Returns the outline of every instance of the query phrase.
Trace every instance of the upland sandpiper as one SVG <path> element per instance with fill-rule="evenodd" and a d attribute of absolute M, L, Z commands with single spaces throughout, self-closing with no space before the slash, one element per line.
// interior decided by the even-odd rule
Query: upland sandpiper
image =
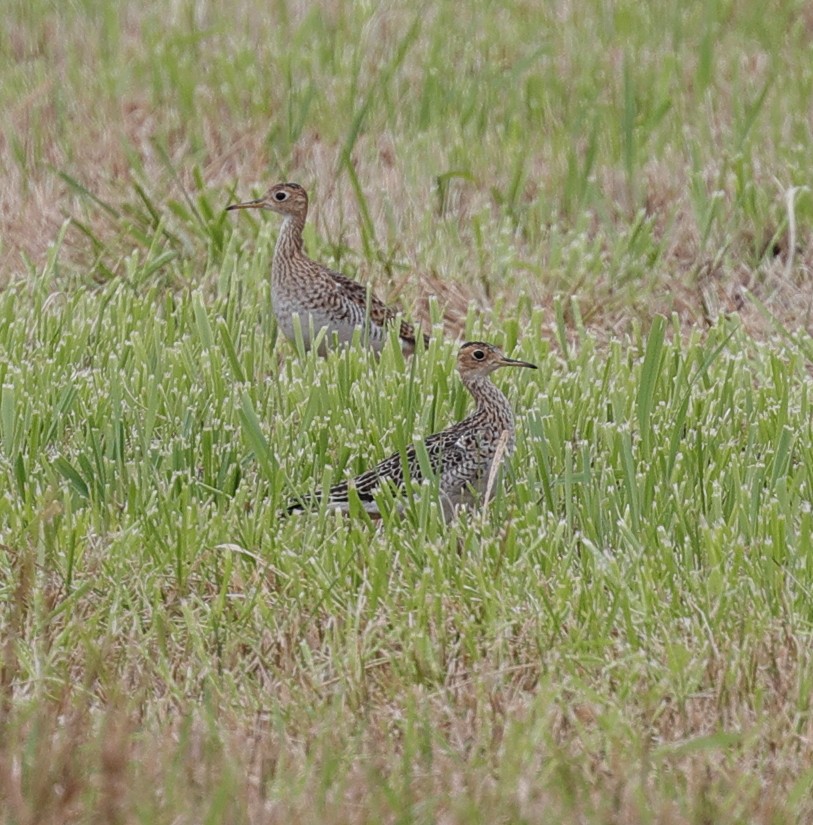
<path fill-rule="evenodd" d="M 514 417 L 508 400 L 488 376 L 499 367 L 511 366 L 537 369 L 534 364 L 508 358 L 496 347 L 484 342 L 467 342 L 460 348 L 457 359 L 457 368 L 464 385 L 476 401 L 476 410 L 462 421 L 425 439 L 424 444 L 432 471 L 438 478 L 440 497 L 445 518 L 449 519 L 459 506 L 485 501 L 490 493 L 501 461 L 513 451 L 515 432 Z M 288 512 L 311 509 L 325 497 L 329 506 L 346 512 L 349 508 L 349 490 L 353 487 L 363 508 L 373 516 L 380 515 L 375 494 L 386 484 L 390 484 L 395 492 L 404 489 L 404 466 L 413 480 L 419 482 L 424 478 L 415 446 L 410 444 L 403 456 L 398 452 L 373 468 L 348 481 L 335 485 L 325 494 L 309 494 L 290 503 Z"/>
<path fill-rule="evenodd" d="M 230 205 L 226 210 L 249 209 L 267 209 L 285 216 L 274 252 L 271 271 L 272 305 L 279 327 L 289 340 L 296 341 L 294 317 L 298 315 L 304 346 L 309 350 L 317 334 L 324 328 L 326 332 L 319 350 L 322 355 L 336 337 L 340 343 L 348 343 L 357 329 L 361 331 L 361 337 L 375 352 L 380 352 L 386 340 L 388 327 L 396 320 L 397 311 L 383 303 L 363 285 L 310 259 L 303 250 L 302 234 L 308 211 L 308 197 L 304 188 L 297 183 L 281 183 L 273 186 L 260 198 Z M 402 320 L 398 331 L 402 352 L 410 355 L 415 349 L 416 329 Z M 428 344 L 428 336 L 424 335 L 424 342 Z"/>

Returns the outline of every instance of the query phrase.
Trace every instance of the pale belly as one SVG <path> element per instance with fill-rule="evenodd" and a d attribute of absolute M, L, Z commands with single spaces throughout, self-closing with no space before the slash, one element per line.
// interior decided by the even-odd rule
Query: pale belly
<path fill-rule="evenodd" d="M 357 329 L 360 336 L 364 341 L 364 320 L 361 313 L 357 323 L 334 317 L 331 313 L 320 307 L 306 307 L 299 301 L 295 302 L 286 299 L 286 295 L 272 292 L 273 307 L 279 329 L 292 343 L 297 341 L 297 324 L 300 328 L 303 343 L 306 350 L 310 350 L 321 331 L 325 330 L 318 350 L 322 354 L 335 343 L 346 344 L 351 342 Z M 384 344 L 385 337 L 384 330 L 377 325 L 367 322 L 368 345 L 376 352 L 380 352 Z"/>
<path fill-rule="evenodd" d="M 440 499 L 445 518 L 449 520 L 459 507 L 477 507 L 486 504 L 486 493 L 492 498 L 501 484 L 502 465 L 506 458 L 512 454 L 514 449 L 514 439 L 510 436 L 494 450 L 490 450 L 476 462 L 477 466 L 463 476 L 441 479 Z M 493 474 L 489 491 L 489 477 Z"/>

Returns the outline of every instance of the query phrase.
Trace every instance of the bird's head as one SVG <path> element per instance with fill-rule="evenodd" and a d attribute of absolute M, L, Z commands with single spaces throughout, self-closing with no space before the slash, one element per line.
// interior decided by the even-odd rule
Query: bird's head
<path fill-rule="evenodd" d="M 462 377 L 473 376 L 486 376 L 498 368 L 507 366 L 522 367 L 536 369 L 536 365 L 525 361 L 517 360 L 506 357 L 497 347 L 487 343 L 474 341 L 463 344 L 458 354 L 457 363 L 457 368 Z"/>
<path fill-rule="evenodd" d="M 227 207 L 227 211 L 242 209 L 267 209 L 288 216 L 306 215 L 308 207 L 308 198 L 305 189 L 297 183 L 279 183 L 270 187 L 264 195 L 256 199 L 232 204 Z"/>

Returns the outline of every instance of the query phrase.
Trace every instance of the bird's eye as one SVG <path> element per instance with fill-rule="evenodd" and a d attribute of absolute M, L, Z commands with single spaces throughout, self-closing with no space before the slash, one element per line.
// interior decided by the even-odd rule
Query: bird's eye
<path fill-rule="evenodd" d="M 479 361 L 483 360 L 485 358 L 485 354 L 483 350 L 478 349 L 478 350 L 473 351 L 472 356 L 473 354 L 474 359 L 478 360 Z"/>
<path fill-rule="evenodd" d="M 278 191 L 274 196 L 276 200 L 280 202 L 286 200 L 288 196 L 286 192 L 282 191 Z"/>

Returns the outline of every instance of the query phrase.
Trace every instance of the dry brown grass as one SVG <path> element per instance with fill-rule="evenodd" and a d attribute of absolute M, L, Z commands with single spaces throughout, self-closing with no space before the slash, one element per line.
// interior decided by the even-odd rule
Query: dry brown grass
<path fill-rule="evenodd" d="M 180 637 L 163 653 L 178 666 L 171 683 L 137 637 L 110 638 L 99 650 L 88 644 L 73 646 L 59 667 L 66 678 L 37 684 L 20 681 L 18 650 L 60 653 L 66 628 L 97 611 L 101 593 L 93 589 L 74 602 L 70 621 L 57 609 L 67 594 L 52 586 L 29 552 L 18 558 L 4 628 L 0 737 L 0 821 L 20 825 L 76 823 L 197 822 L 216 812 L 217 821 L 359 823 L 412 820 L 449 822 L 492 821 L 646 823 L 690 823 L 718 821 L 787 822 L 813 815 L 808 793 L 813 736 L 807 691 L 813 671 L 807 635 L 777 621 L 760 640 L 717 633 L 704 652 L 686 635 L 695 662 L 705 660 L 703 680 L 683 696 L 662 688 L 659 666 L 633 656 L 622 641 L 602 652 L 608 667 L 576 674 L 568 663 L 567 638 L 581 635 L 579 626 L 561 628 L 561 646 L 540 659 L 537 622 L 529 622 L 475 656 L 453 642 L 463 605 L 448 602 L 442 624 L 432 630 L 434 650 L 446 652 L 423 666 L 425 678 L 405 683 L 398 649 L 385 649 L 359 666 L 336 671 L 333 645 L 347 632 L 355 633 L 360 651 L 389 624 L 385 616 L 345 628 L 339 616 L 290 615 L 283 635 L 267 634 L 259 649 L 245 648 L 239 670 L 251 678 L 234 686 L 212 672 L 204 681 L 186 672 L 191 654 Z M 205 598 L 217 598 L 215 583 L 201 579 L 193 588 Z M 639 675 L 616 680 L 614 664 L 626 661 Z M 272 574 L 266 578 L 270 601 L 277 585 Z M 252 584 L 238 576 L 234 591 Z M 653 648 L 648 655 L 667 657 L 667 651 Z"/>
<path fill-rule="evenodd" d="M 502 284 L 497 274 L 481 276 L 471 245 L 470 221 L 486 213 L 494 230 L 504 224 L 491 170 L 472 167 L 473 179 L 452 181 L 440 210 L 432 178 L 414 174 L 423 145 L 387 129 L 360 133 L 351 156 L 382 251 L 402 267 L 389 291 L 425 311 L 427 297 L 437 296 L 453 333 L 472 304 L 485 311 L 495 306 L 510 310 L 524 293 L 537 305 L 550 306 L 556 295 L 575 295 L 588 326 L 612 334 L 626 328 L 631 320 L 675 312 L 690 326 L 709 322 L 722 313 L 741 312 L 748 328 L 761 336 L 769 331 L 760 312 L 746 299 L 747 288 L 789 328 L 808 328 L 811 302 L 811 245 L 806 219 L 799 226 L 790 268 L 784 201 L 789 179 L 777 180 L 774 163 L 753 163 L 751 184 L 774 204 L 776 224 L 760 228 L 738 223 L 737 182 L 727 153 L 711 155 L 700 174 L 708 193 L 718 190 L 721 219 L 705 240 L 690 187 L 699 179 L 691 158 L 676 141 L 657 155 L 642 160 L 637 186 L 654 241 L 662 246 L 655 268 L 633 287 L 618 288 L 612 233 L 625 231 L 636 210 L 624 168 L 607 164 L 596 168 L 593 184 L 604 202 L 618 207 L 613 217 L 594 210 L 588 233 L 608 257 L 602 267 L 569 284 L 553 271 L 545 277 L 545 245 L 535 228 L 529 241 L 521 226 L 512 243 L 520 280 Z M 122 233 L 122 221 L 76 193 L 59 175 L 64 171 L 121 214 L 132 202 L 134 181 L 145 187 L 158 209 L 169 201 L 208 195 L 215 206 L 236 188 L 243 192 L 282 177 L 301 179 L 313 192 L 315 229 L 335 247 L 360 249 L 359 204 L 342 168 L 342 134 L 328 135 L 307 123 L 286 154 L 269 142 L 269 122 L 248 113 L 235 117 L 234 102 L 219 96 L 215 79 L 203 78 L 191 136 L 178 108 L 158 108 L 146 89 L 126 83 L 120 95 L 96 94 L 84 97 L 57 79 L 76 75 L 75 54 L 81 50 L 88 66 L 104 63 L 103 44 L 88 38 L 84 18 L 53 13 L 36 22 L 13 18 L 6 34 L 7 48 L 18 62 L 46 58 L 50 72 L 7 107 L 0 143 L 0 164 L 5 170 L 0 199 L 0 234 L 5 239 L 0 278 L 10 279 L 28 267 L 39 271 L 63 221 L 76 217 L 98 241 L 94 246 L 78 228 L 69 230 L 61 257 L 63 269 L 91 269 L 102 258 L 114 273 L 137 242 Z M 736 72 L 748 72 L 750 88 L 758 89 L 770 77 L 770 62 L 764 51 L 735 62 L 716 79 L 716 98 L 687 130 L 708 130 L 710 139 L 723 147 L 737 118 Z M 528 152 L 520 209 L 558 198 L 568 158 L 553 141 L 533 142 L 539 149 Z M 366 55 L 371 76 L 381 69 L 406 22 L 402 10 L 373 15 L 364 36 L 376 47 Z M 122 59 L 137 61 L 151 17 L 142 20 L 135 8 L 120 16 L 119 49 Z M 240 3 L 234 12 L 237 31 L 268 30 L 253 3 Z M 381 261 L 363 260 L 356 266 L 363 276 L 379 281 L 388 277 Z M 579 72 L 573 53 L 562 49 L 557 75 L 564 79 Z M 623 51 L 617 48 L 606 56 L 611 71 L 622 72 Z M 759 148 L 766 159 L 780 156 L 772 134 Z M 463 245 L 444 256 L 449 224 Z M 697 66 L 694 56 L 681 67 L 688 89 Z M 193 238 L 184 251 L 203 262 L 204 248 Z M 307 16 L 304 6 L 291 6 L 292 30 Z M 201 25 L 215 25 L 211 9 L 200 8 Z M 326 19 L 346 26 L 344 14 L 335 7 Z M 402 69 L 406 83 L 420 64 L 408 61 Z M 192 177 L 198 168 L 207 188 L 200 193 Z M 608 87 L 596 104 L 607 105 L 613 100 Z M 227 50 L 234 37 L 214 40 Z M 184 19 L 174 11 L 169 17 L 179 26 Z M 499 156 L 500 146 L 483 147 Z M 523 260 L 534 266 L 523 274 Z"/>
<path fill-rule="evenodd" d="M 495 670 L 486 659 L 474 673 L 451 657 L 440 688 L 411 687 L 406 693 L 379 668 L 361 674 L 363 699 L 358 706 L 343 683 L 315 684 L 295 668 L 275 672 L 275 698 L 287 693 L 298 698 L 286 719 L 240 709 L 209 695 L 198 710 L 180 712 L 174 703 L 109 695 L 90 684 L 43 697 L 37 704 L 4 718 L 0 770 L 5 822 L 34 823 L 173 821 L 196 822 L 216 803 L 222 822 L 400 822 L 407 799 L 414 818 L 463 824 L 475 810 L 480 820 L 509 821 L 581 821 L 689 823 L 720 820 L 765 823 L 790 821 L 789 793 L 798 806 L 813 755 L 813 728 L 808 714 L 788 714 L 811 671 L 804 644 L 778 626 L 757 646 L 754 658 L 732 668 L 737 652 L 724 649 L 709 663 L 706 684 L 685 699 L 661 695 L 650 708 L 640 701 L 658 688 L 645 682 L 617 707 L 575 700 L 576 693 L 559 682 L 555 666 L 542 675 L 538 659 Z M 423 730 L 408 730 L 403 709 L 420 707 Z M 138 685 L 133 696 L 155 697 L 153 685 Z M 315 725 L 305 707 L 329 709 Z M 797 809 L 804 820 L 813 810 L 808 802 Z M 754 696 L 764 697 L 758 716 L 754 713 Z M 595 684 L 596 692 L 608 696 L 605 685 Z M 400 773 L 406 751 L 409 773 Z M 347 711 L 364 708 L 361 717 Z"/>

